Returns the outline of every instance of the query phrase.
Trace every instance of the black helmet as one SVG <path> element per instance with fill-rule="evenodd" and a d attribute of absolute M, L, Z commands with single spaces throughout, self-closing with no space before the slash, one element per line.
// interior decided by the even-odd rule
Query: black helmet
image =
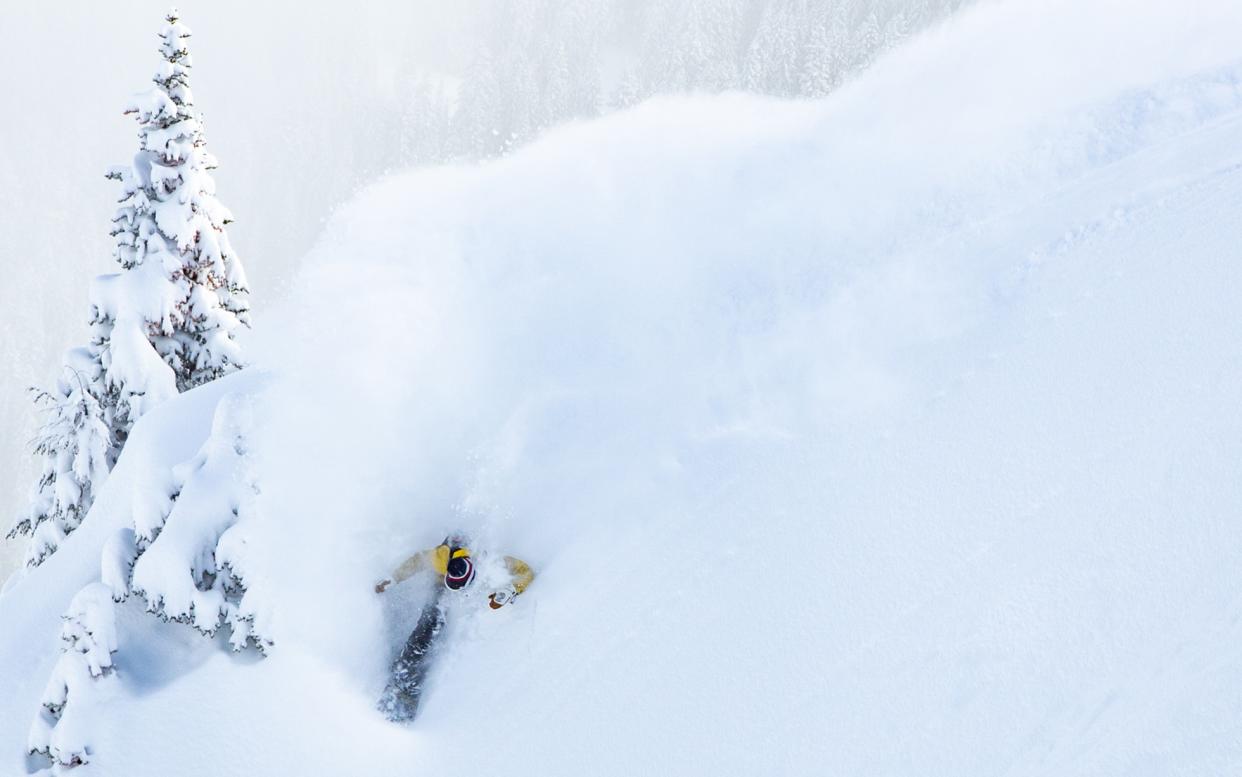
<path fill-rule="evenodd" d="M 470 557 L 470 552 L 467 548 L 459 547 L 450 547 L 446 572 L 444 580 L 446 587 L 453 590 L 458 590 L 466 586 L 474 579 L 475 573 L 474 565 Z"/>

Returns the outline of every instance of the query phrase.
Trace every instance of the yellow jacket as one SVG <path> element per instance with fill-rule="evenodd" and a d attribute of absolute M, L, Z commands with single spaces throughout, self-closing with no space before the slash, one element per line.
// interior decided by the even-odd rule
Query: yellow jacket
<path fill-rule="evenodd" d="M 449 559 L 450 549 L 448 545 L 442 544 L 413 555 L 396 568 L 392 574 L 392 582 L 398 583 L 429 567 L 442 578 L 446 575 Z M 511 556 L 503 556 L 504 561 L 512 579 L 511 583 L 516 593 L 521 594 L 535 577 L 534 572 L 526 562 Z"/>

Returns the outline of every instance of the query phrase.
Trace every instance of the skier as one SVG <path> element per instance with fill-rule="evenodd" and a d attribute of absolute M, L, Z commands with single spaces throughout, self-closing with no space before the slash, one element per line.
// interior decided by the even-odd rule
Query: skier
<path fill-rule="evenodd" d="M 444 587 L 437 586 L 431 600 L 424 608 L 400 655 L 393 663 L 390 679 L 378 706 L 393 721 L 411 720 L 415 717 L 438 636 L 444 628 L 446 617 L 444 597 L 447 591 L 459 592 L 467 590 L 475 580 L 475 562 L 466 540 L 459 535 L 450 535 L 440 545 L 414 554 L 394 570 L 391 577 L 376 584 L 375 593 L 383 593 L 392 583 L 399 583 L 425 569 L 431 569 L 442 582 Z M 510 603 L 530 585 L 535 573 L 523 560 L 504 555 L 503 560 L 509 576 L 507 583 L 488 595 L 489 608 L 498 609 Z"/>

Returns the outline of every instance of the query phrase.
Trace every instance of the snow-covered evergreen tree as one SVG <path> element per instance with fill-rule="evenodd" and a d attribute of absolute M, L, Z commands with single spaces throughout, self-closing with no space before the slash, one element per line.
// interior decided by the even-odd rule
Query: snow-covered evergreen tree
<path fill-rule="evenodd" d="M 100 582 L 92 582 L 79 591 L 64 614 L 61 635 L 61 655 L 46 686 L 39 711 L 30 729 L 27 747 L 30 754 L 43 756 L 50 761 L 52 774 L 64 774 L 90 762 L 92 753 L 91 738 L 94 733 L 82 719 L 108 692 L 105 686 L 116 682 L 112 655 L 117 649 L 117 632 L 114 601 L 107 586 Z"/>
<path fill-rule="evenodd" d="M 189 79 L 192 60 L 187 43 L 191 33 L 173 10 L 160 34 L 163 62 L 154 79 L 156 87 L 134 98 L 126 109 L 139 121 L 139 150 L 130 167 L 111 170 L 110 176 L 122 183 L 122 200 L 114 219 L 117 261 L 127 270 L 144 267 L 158 289 L 147 301 L 144 315 L 147 339 L 163 361 L 173 370 L 177 390 L 184 391 L 221 376 L 242 365 L 236 331 L 249 323 L 248 289 L 242 264 L 230 245 L 226 229 L 233 216 L 215 197 L 215 184 L 210 173 L 218 163 L 207 151 L 204 131 L 194 103 Z"/>
<path fill-rule="evenodd" d="M 501 91 L 495 67 L 488 48 L 482 48 L 477 53 L 465 77 L 462 91 L 452 123 L 453 155 L 469 158 L 477 158 L 491 156 L 500 153 L 499 128 Z"/>
<path fill-rule="evenodd" d="M 803 0 L 779 0 L 769 7 L 762 19 L 750 48 L 750 54 L 745 67 L 747 89 L 754 91 L 788 97 L 799 96 L 805 57 L 804 39 L 808 31 L 809 10 Z"/>
<path fill-rule="evenodd" d="M 838 86 L 843 75 L 842 52 L 838 44 L 843 36 L 840 34 L 841 26 L 839 18 L 830 14 L 818 14 L 810 20 L 806 33 L 806 44 L 805 65 L 801 73 L 799 92 L 804 95 L 814 97 L 826 95 Z"/>
<path fill-rule="evenodd" d="M 234 651 L 253 646 L 264 652 L 271 648 L 270 617 L 261 580 L 257 589 L 251 585 L 256 566 L 250 546 L 258 488 L 251 473 L 246 444 L 246 432 L 251 426 L 250 399 L 231 394 L 219 401 L 211 435 L 194 458 L 161 473 L 156 465 L 146 476 L 171 481 L 170 494 L 157 496 L 145 509 L 129 508 L 133 525 L 117 529 L 101 548 L 100 578 L 80 590 L 63 616 L 60 657 L 48 681 L 26 742 L 29 754 L 43 757 L 50 775 L 66 774 L 92 760 L 98 710 L 116 683 L 113 655 L 118 649 L 117 607 L 134 596 L 146 603 L 147 610 L 166 620 L 187 623 L 210 637 L 225 627 Z"/>
<path fill-rule="evenodd" d="M 37 392 L 36 401 L 44 406 L 45 420 L 34 441 L 33 452 L 43 460 L 42 470 L 33 492 L 29 509 L 18 518 L 8 537 L 30 536 L 26 557 L 27 565 L 37 565 L 55 550 L 66 536 L 80 525 L 112 465 L 113 444 L 109 425 L 97 394 L 99 386 L 97 364 L 86 349 L 75 349 L 67 355 L 63 372 L 53 392 Z"/>
<path fill-rule="evenodd" d="M 416 76 L 411 80 L 408 91 L 405 96 L 398 125 L 398 155 L 402 165 L 407 166 L 430 165 L 446 159 L 450 154 L 447 146 L 451 113 L 442 82 L 434 82 L 423 76 Z"/>
<path fill-rule="evenodd" d="M 256 517 L 254 503 L 258 488 L 251 474 L 246 433 L 251 424 L 248 400 L 231 394 L 222 399 L 214 416 L 212 433 L 195 457 L 171 469 L 176 489 L 166 512 L 147 521 L 136 516 L 132 533 L 116 540 L 105 553 L 104 568 L 109 571 L 107 583 L 119 595 L 137 594 L 146 602 L 149 611 L 167 619 L 189 624 L 210 636 L 227 626 L 232 647 L 238 651 L 252 644 L 264 649 L 270 643 L 265 634 L 263 598 L 251 589 L 247 574 L 252 567 L 247 541 L 248 525 Z"/>
<path fill-rule="evenodd" d="M 81 523 L 139 416 L 178 393 L 214 379 L 242 366 L 235 332 L 249 323 L 248 291 L 243 267 L 230 245 L 225 228 L 232 216 L 215 198 L 214 159 L 206 150 L 204 135 L 189 85 L 189 30 L 172 11 L 160 35 L 163 62 L 155 77 L 155 88 L 134 98 L 126 111 L 138 117 L 140 146 L 130 165 L 110 170 L 109 177 L 121 182 L 122 194 L 114 220 L 115 256 L 121 271 L 98 277 L 91 286 L 90 346 L 71 351 L 55 391 L 38 393 L 48 418 L 35 441 L 34 451 L 44 462 L 28 511 L 20 515 L 8 536 L 31 536 L 26 562 L 38 565 Z"/>

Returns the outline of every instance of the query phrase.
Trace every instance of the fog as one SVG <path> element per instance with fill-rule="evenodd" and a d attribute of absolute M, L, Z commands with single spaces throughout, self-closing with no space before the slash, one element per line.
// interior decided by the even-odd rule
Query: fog
<path fill-rule="evenodd" d="M 963 0 L 848 0 L 794 3 L 786 0 L 541 0 L 436 2 L 425 0 L 319 5 L 190 0 L 179 5 L 182 18 L 193 30 L 194 93 L 207 130 L 208 146 L 222 164 L 215 174 L 220 199 L 237 217 L 229 233 L 250 277 L 256 329 L 263 326 L 264 309 L 281 297 L 333 208 L 390 171 L 453 159 L 472 160 L 503 153 L 555 124 L 625 107 L 660 92 L 747 89 L 789 96 L 825 94 L 887 47 L 958 8 Z M 0 527 L 6 529 L 26 499 L 38 468 L 27 447 L 38 422 L 25 388 L 52 382 L 64 349 L 85 343 L 88 285 L 95 275 L 113 270 L 109 230 L 117 190 L 102 174 L 111 165 L 127 163 L 135 148 L 135 126 L 121 112 L 129 95 L 146 89 L 157 62 L 156 37 L 168 6 L 161 2 L 97 3 L 76 0 L 54 4 L 5 4 L 0 22 L 0 240 Z M 21 542 L 0 543 L 0 580 L 15 566 Z"/>
<path fill-rule="evenodd" d="M 0 118 L 0 245 L 0 364 L 0 522 L 6 530 L 38 471 L 26 448 L 37 419 L 24 388 L 51 382 L 64 349 L 85 341 L 88 285 L 94 275 L 112 270 L 110 224 L 117 190 L 102 176 L 107 166 L 126 163 L 135 149 L 135 126 L 121 111 L 129 94 L 146 89 L 158 60 L 155 40 L 168 4 L 155 2 L 104 4 L 78 1 L 53 4 L 5 4 L 0 25 L 0 90 L 6 107 Z M 469 38 L 470 3 L 400 2 L 320 5 L 308 14 L 305 3 L 182 2 L 182 16 L 194 31 L 194 87 L 206 124 L 210 148 L 222 161 L 217 174 L 220 196 L 238 218 L 231 233 L 250 275 L 259 327 L 264 306 L 280 295 L 300 256 L 311 246 L 328 211 L 378 170 L 374 155 L 367 165 L 357 163 L 370 120 L 393 106 L 398 72 L 419 68 L 460 69 Z M 16 550 L 8 542 L 5 555 L 11 564 Z"/>

